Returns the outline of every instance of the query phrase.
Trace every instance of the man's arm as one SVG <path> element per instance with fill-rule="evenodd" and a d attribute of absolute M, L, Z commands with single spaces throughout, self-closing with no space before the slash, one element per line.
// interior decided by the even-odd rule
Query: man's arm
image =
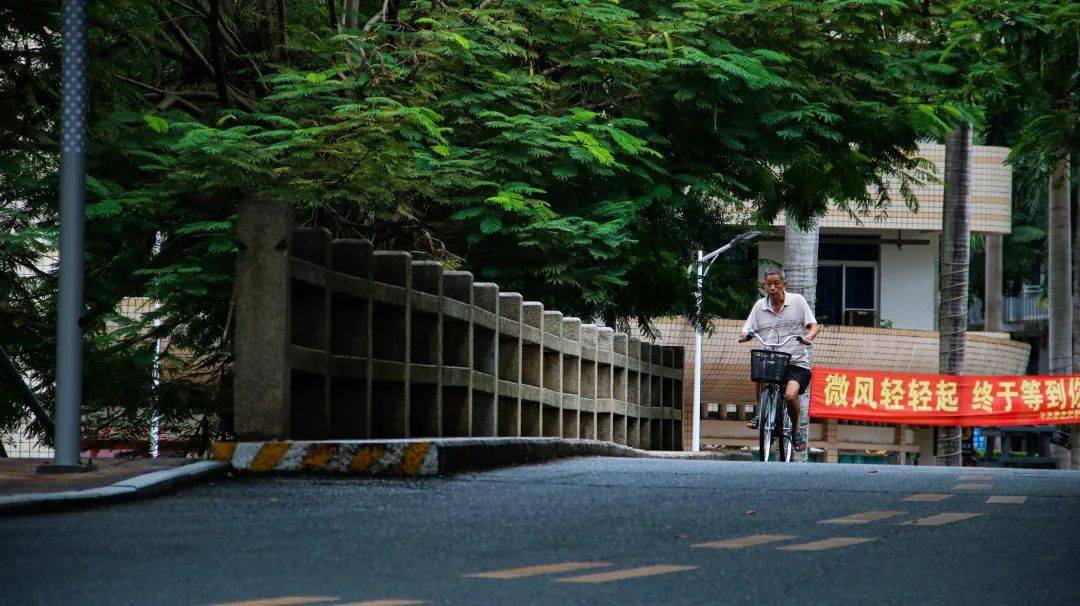
<path fill-rule="evenodd" d="M 739 340 L 742 341 L 746 339 L 751 331 L 757 332 L 756 311 L 757 303 L 755 303 L 742 329 L 742 332 L 739 337 Z"/>
<path fill-rule="evenodd" d="M 812 342 L 820 331 L 820 325 L 816 322 L 816 318 L 807 301 L 802 296 L 802 304 L 804 316 L 805 326 L 808 330 L 806 334 L 802 336 L 804 340 Z"/>

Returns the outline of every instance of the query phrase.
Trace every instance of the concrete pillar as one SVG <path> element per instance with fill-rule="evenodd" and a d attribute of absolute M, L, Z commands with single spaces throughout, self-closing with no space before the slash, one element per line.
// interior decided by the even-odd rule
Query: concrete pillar
<path fill-rule="evenodd" d="M 985 236 L 985 253 L 984 276 L 985 288 L 984 299 L 985 303 L 984 312 L 985 323 L 984 330 L 988 332 L 1000 332 L 1004 331 L 1003 314 L 1003 236 L 999 234 L 990 234 Z"/>
<path fill-rule="evenodd" d="M 237 229 L 239 246 L 235 285 L 235 342 L 234 429 L 239 439 L 287 438 L 290 428 L 290 366 L 288 349 L 291 339 L 291 297 L 289 261 L 293 222 L 291 207 L 285 202 L 248 200 L 240 203 Z"/>
<path fill-rule="evenodd" d="M 825 419 L 825 432 L 826 450 L 825 463 L 839 463 L 838 444 L 838 421 L 835 419 Z"/>

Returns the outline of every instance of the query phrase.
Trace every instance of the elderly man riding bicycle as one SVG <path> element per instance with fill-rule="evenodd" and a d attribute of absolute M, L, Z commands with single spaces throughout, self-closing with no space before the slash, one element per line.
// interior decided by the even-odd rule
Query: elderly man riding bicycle
<path fill-rule="evenodd" d="M 744 325 L 740 341 L 747 341 L 756 334 L 764 334 L 776 340 L 787 340 L 778 350 L 791 355 L 786 370 L 783 394 L 793 427 L 798 427 L 793 433 L 792 441 L 796 451 L 806 450 L 807 438 L 798 421 L 800 412 L 799 397 L 810 385 L 812 363 L 808 345 L 817 335 L 820 329 L 813 312 L 802 295 L 786 292 L 787 283 L 783 271 L 776 267 L 770 267 L 765 274 L 763 285 L 766 295 L 755 304 Z M 749 426 L 756 430 L 759 419 L 756 414 Z"/>

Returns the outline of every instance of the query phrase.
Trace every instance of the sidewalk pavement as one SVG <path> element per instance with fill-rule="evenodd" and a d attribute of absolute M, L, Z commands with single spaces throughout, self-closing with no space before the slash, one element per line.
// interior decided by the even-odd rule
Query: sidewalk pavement
<path fill-rule="evenodd" d="M 93 462 L 94 469 L 85 473 L 37 474 L 38 466 L 52 462 L 47 459 L 20 459 L 0 458 L 0 514 L 48 511 L 151 496 L 215 475 L 227 473 L 228 465 L 223 463 L 179 458 L 98 459 Z"/>
<path fill-rule="evenodd" d="M 157 495 L 209 478 L 222 476 L 232 471 L 247 473 L 304 473 L 402 477 L 443 475 L 517 465 L 542 463 L 561 458 L 591 456 L 712 460 L 749 460 L 748 453 L 646 451 L 601 441 L 551 438 L 493 438 L 309 441 L 222 442 L 213 444 L 213 460 L 192 460 L 177 458 L 102 459 L 94 461 L 95 469 L 84 473 L 37 474 L 38 466 L 51 461 L 44 459 L 0 459 L 0 515 L 65 510 Z"/>

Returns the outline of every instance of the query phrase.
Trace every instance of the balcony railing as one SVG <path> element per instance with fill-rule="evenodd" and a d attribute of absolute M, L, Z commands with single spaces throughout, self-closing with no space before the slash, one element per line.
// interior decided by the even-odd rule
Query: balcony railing
<path fill-rule="evenodd" d="M 1040 298 L 1040 287 L 1036 285 L 1023 286 L 1022 294 L 1004 297 L 1003 304 L 1003 323 L 1008 324 L 1046 320 L 1048 316 L 1048 310 L 1044 302 Z M 985 322 L 984 313 L 984 303 L 977 298 L 974 305 L 969 308 L 968 317 L 968 326 L 983 326 Z"/>

